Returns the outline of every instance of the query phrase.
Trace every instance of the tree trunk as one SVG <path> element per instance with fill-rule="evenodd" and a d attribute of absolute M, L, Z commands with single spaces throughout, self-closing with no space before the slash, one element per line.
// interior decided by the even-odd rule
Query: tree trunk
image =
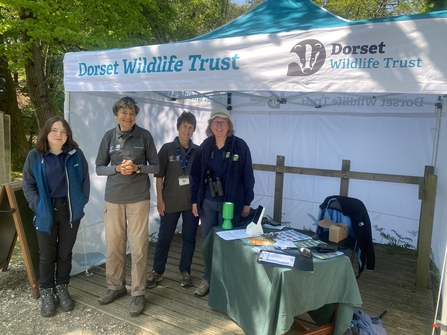
<path fill-rule="evenodd" d="M 25 65 L 25 70 L 30 99 L 34 107 L 39 129 L 41 129 L 46 121 L 53 116 L 57 114 L 52 103 L 51 102 L 48 87 L 45 80 L 43 63 L 42 58 L 42 47 L 40 46 L 38 41 L 34 41 L 29 45 L 30 56 L 32 57 L 27 58 Z M 30 44 L 30 38 L 25 29 L 22 33 L 22 44 Z M 20 19 L 23 20 L 32 17 L 32 14 L 26 15 L 25 9 L 21 7 L 20 14 Z"/>
<path fill-rule="evenodd" d="M 25 131 L 22 120 L 22 115 L 20 110 L 18 104 L 15 86 L 12 75 L 8 67 L 8 60 L 4 55 L 0 55 L 0 78 L 4 78 L 6 82 L 5 86 L 6 88 L 4 92 L 0 93 L 0 110 L 6 114 L 10 115 L 11 121 L 11 163 L 13 171 L 20 171 L 26 158 L 28 148 Z M 0 43 L 3 43 L 3 35 L 0 35 Z"/>

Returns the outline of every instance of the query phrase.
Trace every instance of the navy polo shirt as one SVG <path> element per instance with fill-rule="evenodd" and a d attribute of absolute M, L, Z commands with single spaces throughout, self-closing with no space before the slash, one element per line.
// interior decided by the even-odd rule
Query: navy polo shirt
<path fill-rule="evenodd" d="M 67 188 L 65 172 L 65 163 L 67 155 L 66 148 L 60 154 L 56 155 L 48 151 L 44 155 L 44 160 L 47 178 L 49 192 L 50 198 L 54 198 L 67 197 Z"/>

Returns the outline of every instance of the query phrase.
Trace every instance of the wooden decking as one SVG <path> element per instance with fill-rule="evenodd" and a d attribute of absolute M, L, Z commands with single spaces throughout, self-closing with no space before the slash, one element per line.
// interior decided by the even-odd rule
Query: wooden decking
<path fill-rule="evenodd" d="M 90 270 L 93 275 L 87 276 L 82 273 L 71 278 L 70 290 L 75 301 L 141 329 L 141 334 L 161 334 L 165 335 L 190 334 L 244 334 L 237 324 L 224 314 L 209 307 L 207 303 L 207 297 L 199 298 L 194 296 L 194 289 L 200 282 L 203 269 L 203 263 L 200 250 L 201 240 L 199 234 L 191 275 L 195 287 L 184 288 L 180 286 L 180 276 L 178 268 L 181 246 L 181 236 L 176 235 L 172 243 L 164 278 L 155 288 L 149 289 L 146 295 L 146 307 L 143 315 L 136 317 L 129 317 L 128 309 L 131 299 L 130 295 L 117 300 L 110 305 L 100 306 L 97 302 L 98 297 L 107 290 L 104 265 Z M 388 313 L 381 319 L 388 335 L 418 335 L 431 334 L 434 312 L 433 296 L 431 289 L 418 289 L 414 286 L 416 270 L 416 252 L 411 250 L 403 250 L 381 245 L 376 245 L 376 270 L 364 272 L 358 280 L 363 302 L 362 310 L 368 314 L 379 315 L 386 309 Z M 155 244 L 150 242 L 148 264 L 148 271 L 152 270 L 153 255 Z M 131 283 L 130 272 L 130 257 L 128 257 L 127 272 L 127 282 Z M 300 334 L 292 329 L 287 335 Z"/>

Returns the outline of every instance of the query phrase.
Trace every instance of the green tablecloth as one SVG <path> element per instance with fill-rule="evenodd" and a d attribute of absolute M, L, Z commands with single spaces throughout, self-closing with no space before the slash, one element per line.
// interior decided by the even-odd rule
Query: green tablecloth
<path fill-rule="evenodd" d="M 319 260 L 314 258 L 314 272 L 306 272 L 290 268 L 260 264 L 256 262 L 258 254 L 241 240 L 225 241 L 215 233 L 222 228 L 214 228 L 202 245 L 202 253 L 210 285 L 209 306 L 225 313 L 230 317 L 249 335 L 280 335 L 286 333 L 294 322 L 294 316 L 319 309 L 328 304 L 339 303 L 334 335 L 341 335 L 348 327 L 353 316 L 354 309 L 361 307 L 362 301 L 352 266 L 348 257 L 342 256 L 327 260 Z"/>

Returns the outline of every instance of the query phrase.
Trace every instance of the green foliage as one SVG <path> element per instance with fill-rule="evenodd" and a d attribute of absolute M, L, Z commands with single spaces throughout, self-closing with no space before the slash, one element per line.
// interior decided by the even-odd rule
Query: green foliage
<path fill-rule="evenodd" d="M 412 240 L 412 239 L 408 237 L 404 237 L 397 232 L 397 231 L 393 229 L 390 231 L 396 235 L 397 236 L 392 236 L 392 235 L 385 232 L 384 233 L 385 228 L 376 226 L 378 225 L 374 225 L 374 229 L 378 232 L 382 238 L 381 242 L 380 240 L 381 245 L 384 239 L 388 242 L 385 244 L 392 246 L 396 246 L 402 248 L 411 249 L 415 249 L 415 247 L 411 244 Z"/>
<path fill-rule="evenodd" d="M 427 0 L 425 5 L 422 11 L 424 12 L 428 12 L 442 10 L 446 10 L 447 8 L 447 0 Z"/>
<path fill-rule="evenodd" d="M 2 39 L 0 46 L 0 56 L 6 60 L 10 72 L 24 79 L 26 72 L 29 77 L 23 90 L 29 93 L 32 106 L 25 106 L 22 111 L 24 121 L 17 120 L 16 124 L 23 124 L 26 129 L 28 147 L 32 147 L 33 138 L 38 132 L 36 119 L 40 123 L 48 117 L 55 113 L 63 115 L 64 92 L 63 81 L 63 59 L 66 52 L 109 49 L 175 42 L 190 39 L 205 33 L 222 25 L 245 13 L 248 9 L 248 5 L 239 6 L 229 0 L 101 0 L 3 0 L 0 4 L 0 35 Z M 23 160 L 19 153 L 12 151 L 13 167 L 20 168 Z M 17 104 L 9 99 L 10 104 Z"/>
<path fill-rule="evenodd" d="M 379 0 L 315 0 L 314 3 L 326 9 L 330 12 L 346 19 L 351 20 L 361 20 L 370 19 L 393 16 L 420 13 L 425 3 L 425 0 L 405 0 L 401 1 Z"/>

